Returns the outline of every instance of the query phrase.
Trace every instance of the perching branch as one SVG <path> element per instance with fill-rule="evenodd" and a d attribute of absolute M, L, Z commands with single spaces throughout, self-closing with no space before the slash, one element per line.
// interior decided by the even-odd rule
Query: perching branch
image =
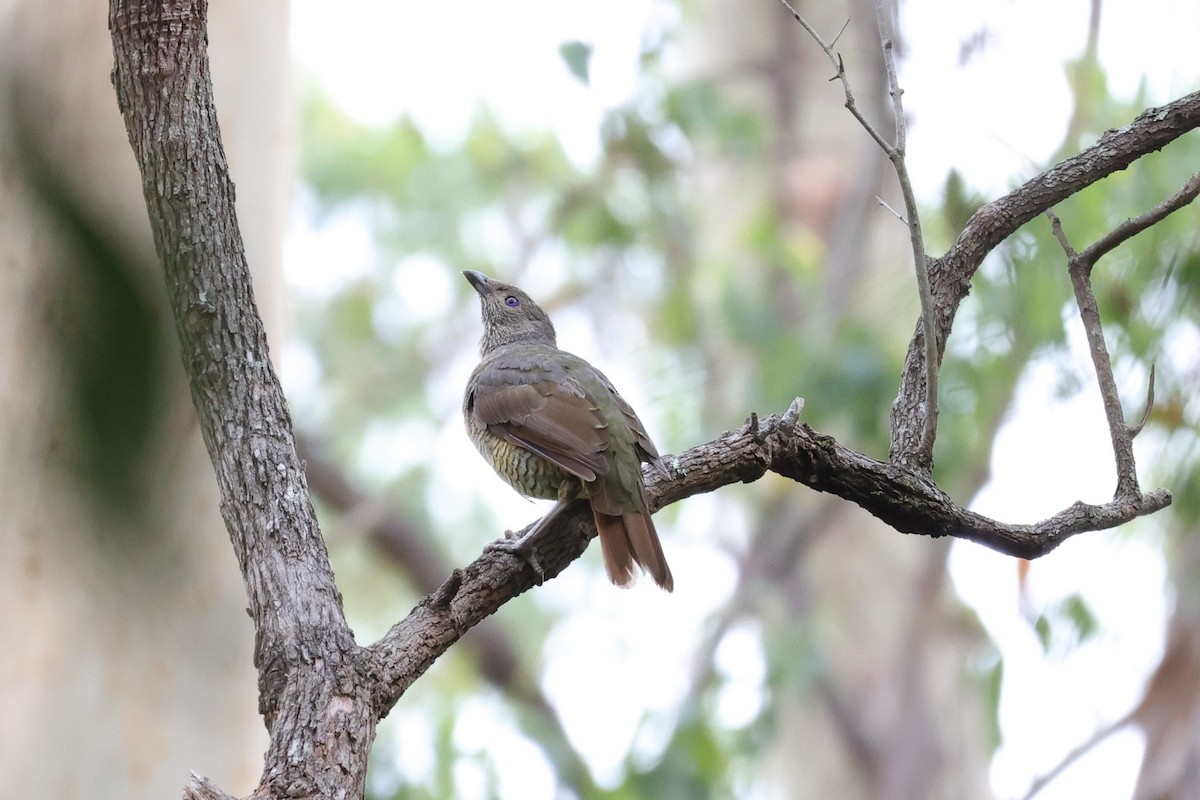
<path fill-rule="evenodd" d="M 749 483 L 771 471 L 814 489 L 852 501 L 900 532 L 962 538 L 1014 556 L 1031 559 L 1046 554 L 1075 534 L 1115 527 L 1170 505 L 1172 495 L 1164 489 L 1095 506 L 1079 502 L 1036 524 L 1005 524 L 958 506 L 930 478 L 915 470 L 875 460 L 845 447 L 799 421 L 803 401 L 797 400 L 787 412 L 760 419 L 754 414 L 740 429 L 666 459 L 671 476 L 667 479 L 650 470 L 646 473 L 649 505 L 654 511 L 693 495 L 710 492 L 733 483 Z M 437 592 L 426 599 L 372 648 L 384 672 L 379 703 L 388 707 L 465 631 L 535 584 L 537 577 L 530 566 L 518 557 L 488 551 L 462 570 L 456 570 Z M 538 555 L 547 580 L 555 576 L 581 555 L 595 532 L 586 504 L 577 504 L 551 524 Z"/>

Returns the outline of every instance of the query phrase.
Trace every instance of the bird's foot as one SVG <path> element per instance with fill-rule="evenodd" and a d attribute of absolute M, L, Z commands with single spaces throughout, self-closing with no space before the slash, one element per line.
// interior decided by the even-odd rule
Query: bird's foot
<path fill-rule="evenodd" d="M 518 557 L 532 568 L 537 578 L 537 584 L 541 585 L 545 579 L 545 572 L 537 556 L 535 543 L 530 535 L 520 536 L 507 529 L 504 538 L 492 542 L 485 546 L 485 551 L 502 552 Z"/>

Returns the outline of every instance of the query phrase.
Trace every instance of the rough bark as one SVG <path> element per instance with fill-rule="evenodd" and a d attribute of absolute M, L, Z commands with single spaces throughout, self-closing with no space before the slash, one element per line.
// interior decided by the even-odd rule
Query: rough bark
<path fill-rule="evenodd" d="M 934 317 L 938 343 L 938 358 L 942 357 L 958 308 L 969 291 L 972 278 L 986 256 L 1022 226 L 1060 202 L 1112 174 L 1125 169 L 1145 155 L 1162 149 L 1180 136 L 1200 126 L 1200 91 L 1160 107 L 1147 109 L 1127 126 L 1105 132 L 1096 144 L 1042 173 L 1007 195 L 978 209 L 943 256 L 928 260 L 935 310 Z M 891 460 L 904 465 L 919 451 L 924 419 L 924 342 L 919 323 L 907 353 L 898 394 L 891 413 Z"/>
<path fill-rule="evenodd" d="M 222 497 L 221 509 L 243 577 L 256 632 L 254 661 L 259 673 L 260 708 L 271 736 L 260 792 L 263 796 L 362 796 L 366 761 L 378 716 L 368 693 L 370 682 L 357 672 L 362 662 L 346 620 L 296 451 L 289 413 L 268 355 L 266 336 L 254 303 L 252 283 L 234 210 L 234 189 L 220 140 L 206 50 L 206 1 L 184 2 L 112 2 L 109 20 L 116 57 L 112 80 L 139 169 L 157 252 L 161 261 L 194 404 Z"/>

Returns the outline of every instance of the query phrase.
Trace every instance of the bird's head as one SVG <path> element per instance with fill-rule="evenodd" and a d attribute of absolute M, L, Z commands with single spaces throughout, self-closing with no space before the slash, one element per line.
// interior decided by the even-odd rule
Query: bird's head
<path fill-rule="evenodd" d="M 556 346 L 556 335 L 554 327 L 546 313 L 522 290 L 516 286 L 495 280 L 477 271 L 467 270 L 462 273 L 480 296 L 484 333 L 480 343 L 481 352 L 485 354 L 498 347 L 515 342 L 534 342 Z"/>

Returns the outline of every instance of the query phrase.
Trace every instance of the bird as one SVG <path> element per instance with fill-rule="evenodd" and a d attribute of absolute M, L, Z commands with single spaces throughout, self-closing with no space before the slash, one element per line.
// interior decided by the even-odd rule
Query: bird
<path fill-rule="evenodd" d="M 646 500 L 642 463 L 648 463 L 665 473 L 659 454 L 634 410 L 618 393 L 607 377 L 583 358 L 558 349 L 555 329 L 546 312 L 521 289 L 471 269 L 462 272 L 479 296 L 484 330 L 480 343 L 480 361 L 468 380 L 462 407 L 467 433 L 483 457 L 510 486 L 528 497 L 557 500 L 556 506 L 520 539 L 495 541 L 492 546 L 524 557 L 542 577 L 534 539 L 560 513 L 576 501 L 586 500 L 590 505 L 600 541 L 605 570 L 612 583 L 624 587 L 635 581 L 635 565 L 648 573 L 661 589 L 673 591 L 673 580 Z"/>

